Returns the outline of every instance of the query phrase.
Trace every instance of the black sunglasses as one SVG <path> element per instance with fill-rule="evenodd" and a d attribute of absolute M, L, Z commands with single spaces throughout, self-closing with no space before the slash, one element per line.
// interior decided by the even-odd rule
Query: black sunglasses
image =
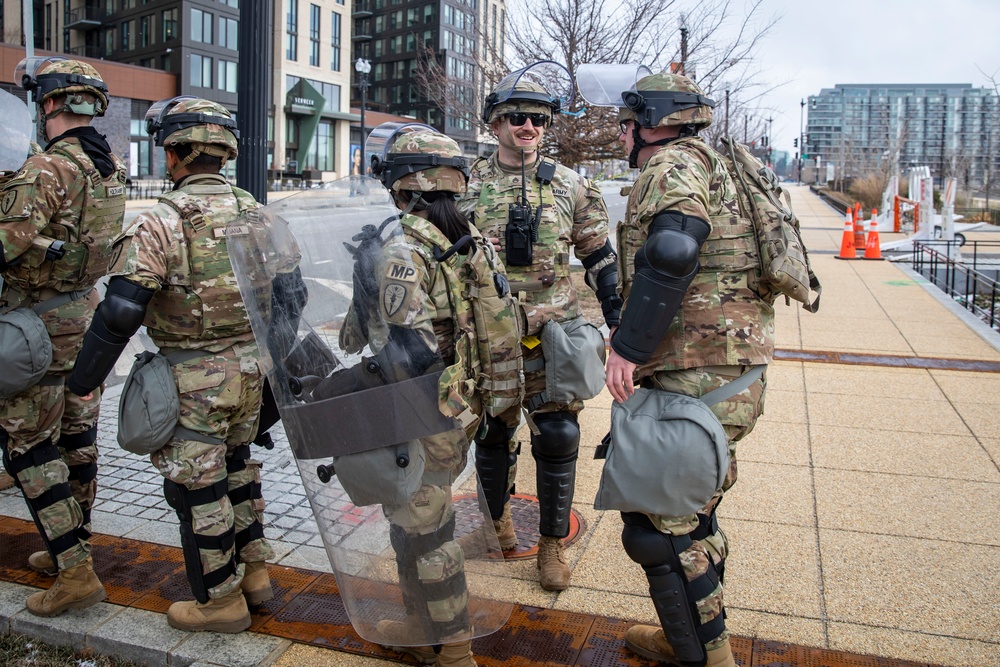
<path fill-rule="evenodd" d="M 546 127 L 549 122 L 549 117 L 543 113 L 527 113 L 517 112 L 504 115 L 508 120 L 511 126 L 520 127 L 524 125 L 529 118 L 535 127 Z"/>

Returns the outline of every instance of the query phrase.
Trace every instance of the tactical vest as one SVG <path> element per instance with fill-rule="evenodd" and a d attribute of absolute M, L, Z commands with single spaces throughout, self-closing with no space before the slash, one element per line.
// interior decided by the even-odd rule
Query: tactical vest
<path fill-rule="evenodd" d="M 664 178 L 663 172 L 676 166 L 674 161 L 660 152 L 683 150 L 708 174 L 710 198 L 708 209 L 712 230 L 699 252 L 700 268 L 686 292 L 684 299 L 664 338 L 649 360 L 636 370 L 640 379 L 657 371 L 715 365 L 755 365 L 769 362 L 773 351 L 773 307 L 759 296 L 756 286 L 760 276 L 760 261 L 752 222 L 740 216 L 734 186 L 724 166 L 703 141 L 697 138 L 677 140 L 650 158 L 629 196 L 624 221 L 617 226 L 616 233 L 619 261 L 619 284 L 629 309 L 628 297 L 635 272 L 635 255 L 646 241 L 651 217 L 644 212 L 651 210 L 656 201 L 691 196 L 683 193 L 684 185 Z M 664 193 L 663 187 L 675 189 Z"/>
<path fill-rule="evenodd" d="M 580 314 L 576 292 L 570 278 L 570 257 L 574 215 L 572 198 L 568 196 L 557 197 L 554 191 L 556 187 L 568 191 L 573 185 L 565 182 L 558 168 L 552 183 L 543 184 L 535 179 L 536 167 L 532 166 L 525 171 L 527 182 L 527 198 L 532 207 L 543 206 L 541 219 L 538 229 L 538 240 L 534 243 L 532 264 L 528 266 L 505 266 L 512 291 L 517 297 L 527 322 L 526 335 L 537 334 L 548 320 L 563 321 L 575 318 Z M 481 188 L 472 213 L 475 226 L 487 237 L 499 237 L 502 246 L 507 223 L 509 206 L 517 202 L 521 195 L 521 176 L 507 173 L 499 167 L 495 154 L 492 158 L 482 158 L 473 165 L 472 186 L 476 180 Z M 501 259 L 505 261 L 505 249 L 501 247 Z"/>
<path fill-rule="evenodd" d="M 65 254 L 55 261 L 43 260 L 45 251 L 37 247 L 27 250 L 24 261 L 8 270 L 11 283 L 31 285 L 32 290 L 53 289 L 59 292 L 70 292 L 92 287 L 99 279 L 107 274 L 112 257 L 113 242 L 122 230 L 126 205 L 125 186 L 125 166 L 114 156 L 115 171 L 104 179 L 78 141 L 59 141 L 46 155 L 56 155 L 75 164 L 87 182 L 80 211 L 70 211 L 72 218 L 60 210 L 39 234 L 42 239 L 62 241 Z"/>
<path fill-rule="evenodd" d="M 251 194 L 227 184 L 214 184 L 190 184 L 161 196 L 157 204 L 169 207 L 179 215 L 188 255 L 189 273 L 183 280 L 175 276 L 168 276 L 149 304 L 144 322 L 152 338 L 159 343 L 192 339 L 213 340 L 248 334 L 251 330 L 245 306 L 235 279 L 227 250 L 226 225 L 246 211 L 257 208 L 258 204 Z M 231 205 L 234 197 L 237 205 L 236 212 Z"/>
<path fill-rule="evenodd" d="M 479 394 L 484 409 L 492 416 L 497 416 L 512 406 L 520 404 L 523 398 L 524 376 L 520 342 L 521 334 L 520 320 L 516 301 L 509 293 L 503 296 L 498 295 L 498 278 L 504 274 L 491 243 L 478 233 L 473 233 L 474 247 L 467 256 L 456 252 L 443 261 L 437 261 L 432 253 L 427 257 L 432 277 L 439 271 L 443 275 L 447 288 L 453 326 L 454 362 L 442 376 L 439 389 L 442 405 L 448 404 L 449 393 L 456 391 L 465 397 L 474 392 Z M 403 223 L 409 233 L 428 248 L 437 250 L 439 256 L 453 245 L 438 228 L 428 221 L 416 216 L 404 216 Z"/>

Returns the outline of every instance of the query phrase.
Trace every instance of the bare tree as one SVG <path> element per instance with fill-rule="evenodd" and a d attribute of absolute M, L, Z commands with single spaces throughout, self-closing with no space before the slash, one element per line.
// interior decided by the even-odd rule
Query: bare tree
<path fill-rule="evenodd" d="M 445 72 L 440 60 L 426 47 L 414 78 L 422 95 L 453 115 L 462 115 L 478 123 L 484 97 L 505 73 L 543 59 L 564 64 L 574 77 L 580 65 L 588 63 L 643 63 L 656 72 L 671 67 L 696 79 L 709 96 L 719 101 L 729 89 L 731 117 L 748 121 L 730 124 L 729 133 L 738 137 L 745 124 L 748 143 L 763 136 L 764 113 L 759 109 L 761 97 L 772 89 L 763 79 L 755 57 L 760 44 L 776 23 L 777 17 L 763 17 L 762 0 L 753 0 L 738 17 L 732 0 L 539 0 L 512 0 L 508 6 L 507 49 L 512 58 L 507 62 L 481 20 L 475 22 L 476 95 L 473 101 L 458 98 L 457 90 L 471 85 Z M 545 135 L 545 149 L 570 167 L 585 162 L 603 162 L 622 158 L 615 109 L 590 107 L 579 117 L 585 103 L 577 98 L 568 110 L 571 115 L 560 117 Z M 724 130 L 720 106 L 716 107 L 716 124 L 705 137 L 713 143 Z M 682 45 L 681 27 L 688 37 Z"/>

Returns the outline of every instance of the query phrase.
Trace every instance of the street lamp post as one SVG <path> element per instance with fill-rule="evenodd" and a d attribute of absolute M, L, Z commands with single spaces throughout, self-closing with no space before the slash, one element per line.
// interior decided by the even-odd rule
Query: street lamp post
<path fill-rule="evenodd" d="M 360 128 L 362 151 L 364 150 L 366 135 L 365 119 L 366 99 L 367 90 L 369 86 L 368 75 L 371 70 L 371 62 L 365 59 L 358 58 L 355 65 L 355 68 L 358 74 L 358 80 L 357 84 L 360 91 L 361 98 L 360 115 Z"/>
<path fill-rule="evenodd" d="M 798 166 L 799 176 L 799 185 L 802 186 L 802 171 L 803 155 L 805 151 L 805 148 L 803 140 L 803 124 L 804 108 L 806 104 L 804 97 L 800 102 L 800 124 L 799 147 L 799 162 Z"/>

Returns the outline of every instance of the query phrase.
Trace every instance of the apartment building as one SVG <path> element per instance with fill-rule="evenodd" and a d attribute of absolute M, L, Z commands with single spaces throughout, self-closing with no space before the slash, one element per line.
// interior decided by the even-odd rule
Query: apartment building
<path fill-rule="evenodd" d="M 992 88 L 974 88 L 971 84 L 839 84 L 808 98 L 808 120 L 802 157 L 812 160 L 819 157 L 823 164 L 833 165 L 837 174 L 848 178 L 860 176 L 880 163 L 897 160 L 900 169 L 927 164 L 939 184 L 944 178 L 955 177 L 966 187 L 981 188 L 990 176 L 995 180 L 1000 160 L 1000 100 Z"/>
<path fill-rule="evenodd" d="M 495 76 L 502 63 L 505 44 L 506 0 L 356 0 L 353 9 L 353 58 L 371 61 L 366 109 L 411 118 L 432 126 L 457 140 L 466 155 L 477 156 L 487 151 L 494 138 L 478 122 L 485 96 L 489 91 L 491 76 Z M 351 102 L 359 107 L 360 97 L 356 85 Z"/>
<path fill-rule="evenodd" d="M 239 45 L 240 0 L 34 0 L 34 47 L 77 57 L 125 63 L 173 75 L 176 87 L 162 96 L 189 94 L 220 102 L 237 116 L 237 77 L 239 53 L 262 45 Z M 347 174 L 349 161 L 349 122 L 357 118 L 349 112 L 350 62 L 348 58 L 351 0 L 275 0 L 273 7 L 272 91 L 262 103 L 268 105 L 268 166 L 273 175 L 302 176 L 314 181 L 331 179 Z M 3 42 L 16 46 L 22 45 L 21 4 L 15 0 L 3 0 Z M 133 169 L 137 178 L 165 176 L 162 160 L 142 142 L 143 137 L 131 135 L 140 145 Z M 150 103 L 140 100 L 135 111 L 143 115 Z"/>

